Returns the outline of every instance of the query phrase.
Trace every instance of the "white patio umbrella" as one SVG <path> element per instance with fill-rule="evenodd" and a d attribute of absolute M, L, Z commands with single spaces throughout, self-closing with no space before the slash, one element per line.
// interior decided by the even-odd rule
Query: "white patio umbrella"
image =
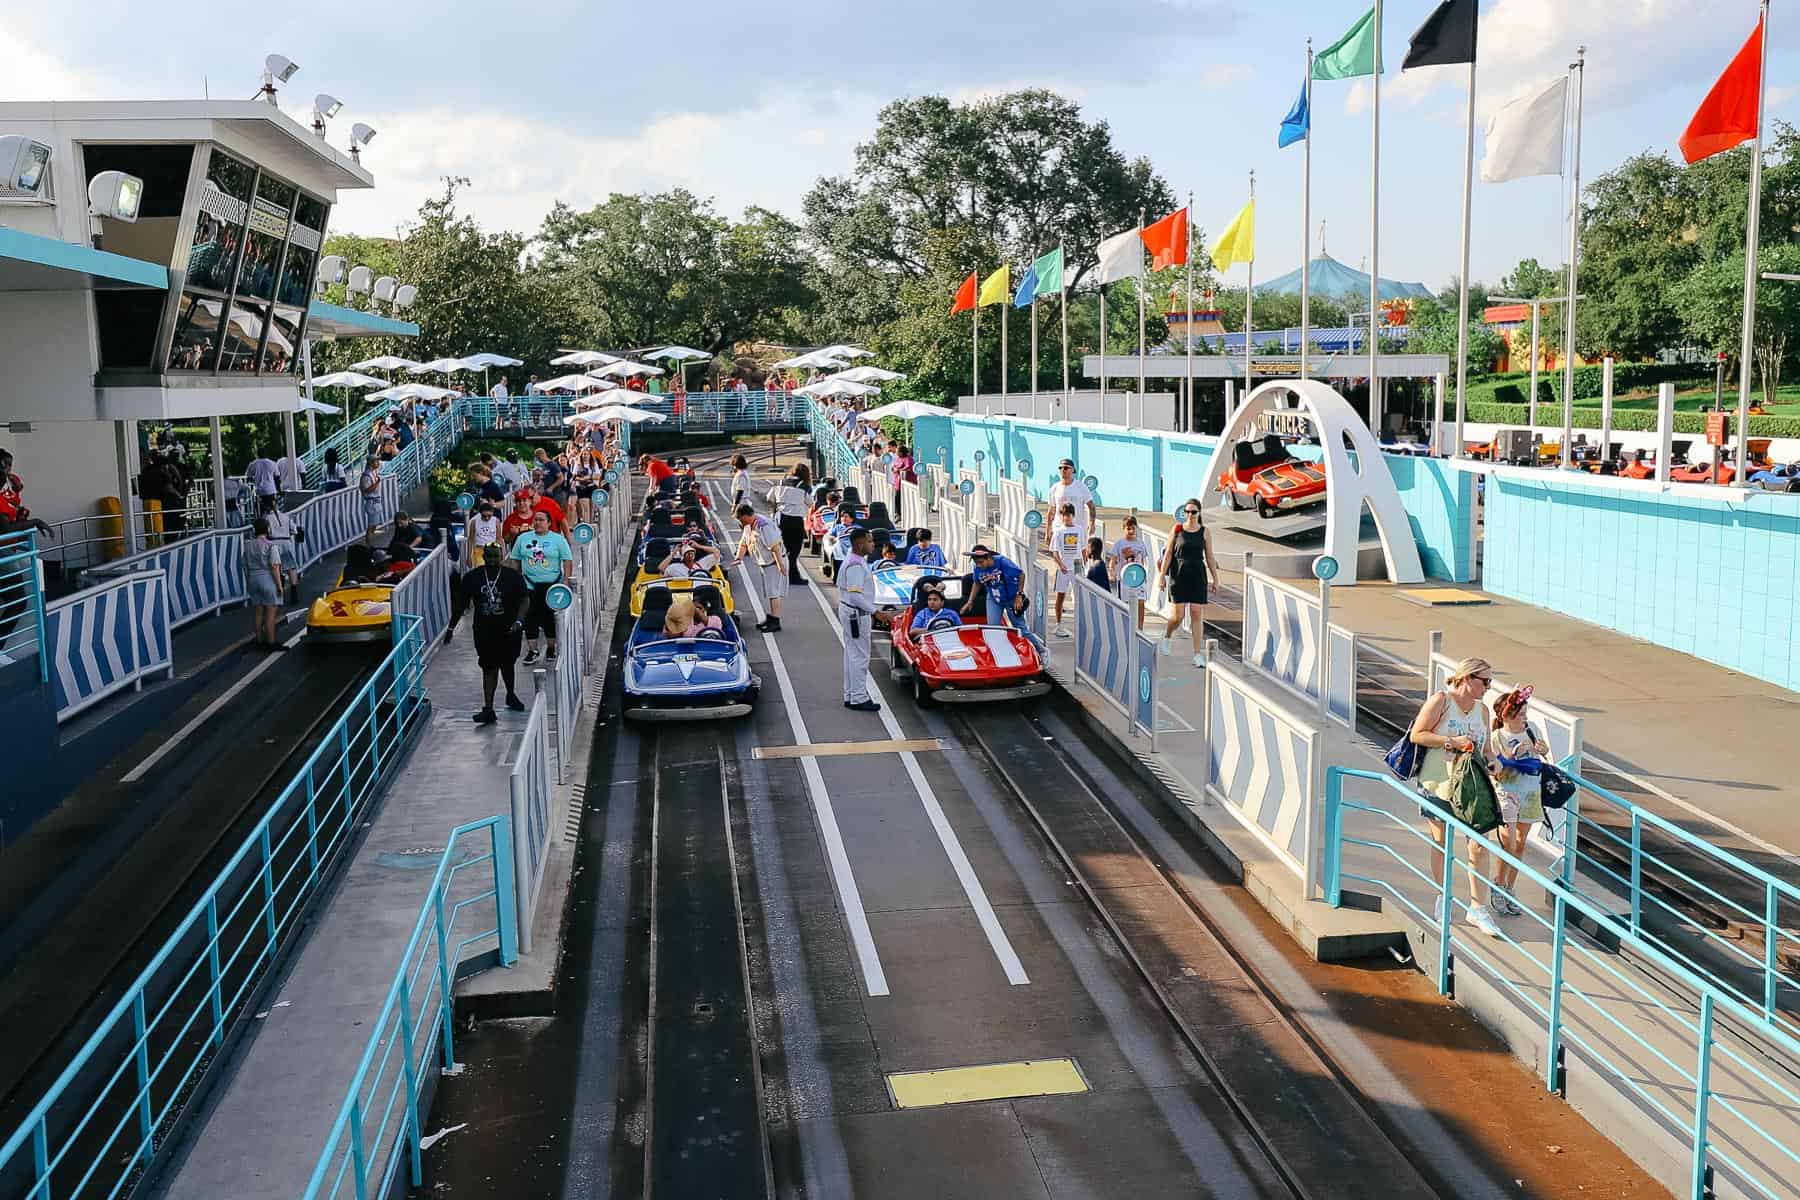
<path fill-rule="evenodd" d="M 834 371 L 849 366 L 848 360 L 824 350 L 817 350 L 772 364 L 779 369 L 791 369 L 802 368 Z"/>
<path fill-rule="evenodd" d="M 707 352 L 679 345 L 671 345 L 646 353 L 643 358 L 674 363 L 685 390 L 685 370 L 688 363 L 710 360 L 713 356 Z"/>
<path fill-rule="evenodd" d="M 584 391 L 592 389 L 608 389 L 612 386 L 606 382 L 584 374 L 572 373 L 539 382 L 538 387 L 546 392 L 562 390 L 577 391 Z"/>
<path fill-rule="evenodd" d="M 908 378 L 905 374 L 869 365 L 853 367 L 833 374 L 829 378 L 865 384 L 888 382 Z"/>
<path fill-rule="evenodd" d="M 550 365 L 599 366 L 621 361 L 618 357 L 591 350 L 577 350 L 568 352 L 550 360 Z"/>
<path fill-rule="evenodd" d="M 819 352 L 840 358 L 851 359 L 875 356 L 873 352 L 852 344 L 838 344 L 826 347 Z"/>
<path fill-rule="evenodd" d="M 438 400 L 453 397 L 459 394 L 451 389 L 437 387 L 422 383 L 406 383 L 369 393 L 366 398 L 371 401 L 402 401 L 408 399 Z"/>
<path fill-rule="evenodd" d="M 662 368 L 624 360 L 619 360 L 586 373 L 598 378 L 624 378 L 638 376 L 644 377 L 659 376 L 665 373 Z"/>
<path fill-rule="evenodd" d="M 383 355 L 352 364 L 350 369 L 355 371 L 376 370 L 383 370 L 391 372 L 395 370 L 412 368 L 421 365 L 414 360 L 392 355 Z"/>
<path fill-rule="evenodd" d="M 489 392 L 488 379 L 490 367 L 503 366 L 523 366 L 522 360 L 499 354 L 488 352 L 482 352 L 464 357 L 460 362 L 467 368 L 481 370 L 483 377 L 483 393 Z"/>
<path fill-rule="evenodd" d="M 833 377 L 795 389 L 795 393 L 816 397 L 858 397 L 878 394 L 880 389 L 875 386 Z"/>
<path fill-rule="evenodd" d="M 342 409 L 314 399 L 302 397 L 296 404 L 294 411 L 299 412 L 332 415 L 340 414 Z"/>
<path fill-rule="evenodd" d="M 357 388 L 380 387 L 388 386 L 388 381 L 352 370 L 347 370 L 316 377 L 312 380 L 315 387 L 334 387 Z"/>
<path fill-rule="evenodd" d="M 571 422 L 575 420 L 600 421 L 617 419 L 635 424 L 641 422 L 663 423 L 667 418 L 663 414 L 617 405 L 611 405 L 575 414 L 569 418 L 565 418 L 565 422 Z"/>
<path fill-rule="evenodd" d="M 627 389 L 614 387 L 585 396 L 577 396 L 572 402 L 577 408 L 591 408 L 607 405 L 617 405 L 626 406 L 650 403 L 661 399 L 660 397 Z"/>
<path fill-rule="evenodd" d="M 445 357 L 432 360 L 430 362 L 414 364 L 405 369 L 411 374 L 443 373 L 447 375 L 453 372 L 468 370 L 477 370 L 481 368 L 468 366 L 462 359 Z"/>
<path fill-rule="evenodd" d="M 858 419 L 864 421 L 874 421 L 886 418 L 894 418 L 911 421 L 921 417 L 945 415 L 955 411 L 927 403 L 911 400 L 903 400 L 876 407 L 859 414 Z"/>

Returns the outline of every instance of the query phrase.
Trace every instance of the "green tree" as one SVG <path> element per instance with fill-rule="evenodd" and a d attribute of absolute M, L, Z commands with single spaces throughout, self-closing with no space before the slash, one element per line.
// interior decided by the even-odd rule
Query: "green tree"
<path fill-rule="evenodd" d="M 1741 252 L 1698 267 L 1673 289 L 1672 297 L 1682 315 L 1683 328 L 1694 341 L 1712 351 L 1724 351 L 1735 364 L 1740 359 L 1745 256 Z M 1762 281 L 1758 289 L 1754 338 L 1754 369 L 1766 404 L 1774 403 L 1784 369 L 1792 362 L 1788 333 L 1800 323 L 1800 285 L 1778 281 Z M 1759 264 L 1762 270 L 1800 274 L 1800 246 L 1792 243 L 1763 248 Z"/>
<path fill-rule="evenodd" d="M 1176 206 L 1174 195 L 1145 159 L 1129 160 L 1115 148 L 1106 123 L 1083 121 L 1078 104 L 1047 91 L 1028 90 L 963 105 L 935 95 L 896 101 L 883 109 L 873 138 L 859 147 L 851 176 L 821 179 L 804 200 L 805 233 L 819 261 L 813 285 L 820 298 L 819 318 L 842 336 L 872 329 L 902 312 L 901 285 L 933 274 L 932 252 L 940 231 L 966 225 L 968 240 L 989 249 L 989 256 L 959 264 L 964 272 L 978 265 L 1021 264 L 1061 243 L 1066 249 L 1070 286 L 1078 285 L 1094 263 L 1094 249 L 1101 238 L 1137 224 L 1141 213 L 1157 218 Z"/>
<path fill-rule="evenodd" d="M 1409 321 L 1411 333 L 1406 349 L 1410 353 L 1444 354 L 1450 359 L 1450 375 L 1455 378 L 1458 335 L 1458 314 L 1454 292 L 1448 305 L 1435 298 L 1421 298 L 1415 301 Z M 1491 373 L 1504 348 L 1501 336 L 1477 316 L 1471 318 L 1468 327 L 1468 374 L 1473 377 Z"/>

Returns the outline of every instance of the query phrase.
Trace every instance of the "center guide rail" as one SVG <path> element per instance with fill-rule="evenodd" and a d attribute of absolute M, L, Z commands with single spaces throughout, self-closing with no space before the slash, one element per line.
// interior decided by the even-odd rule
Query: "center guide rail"
<path fill-rule="evenodd" d="M 1276 992 L 1169 878 L 1165 867 L 1128 830 L 1088 773 L 1063 748 L 1049 718 L 1013 713 L 957 712 L 952 720 L 1030 819 L 1242 1125 L 1292 1196 L 1306 1200 L 1337 1200 L 1347 1197 L 1393 1200 L 1444 1194 L 1427 1180 Z M 1266 1050 L 1243 1054 L 1241 1026 L 1222 1028 L 1209 1012 L 1219 993 L 1176 995 L 1167 981 L 1193 977 L 1204 961 L 1223 987 L 1239 986 L 1266 1019 L 1253 1025 Z M 1119 861 L 1143 862 L 1158 886 L 1131 887 L 1096 873 Z M 1157 937 L 1129 936 L 1125 930 L 1155 929 Z M 1319 1138 L 1320 1121 L 1329 1121 L 1334 1136 Z"/>

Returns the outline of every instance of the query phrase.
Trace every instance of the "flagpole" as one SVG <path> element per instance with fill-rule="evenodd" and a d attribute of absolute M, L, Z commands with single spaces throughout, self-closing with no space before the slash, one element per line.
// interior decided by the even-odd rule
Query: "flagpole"
<path fill-rule="evenodd" d="M 1194 261 L 1190 246 L 1184 247 L 1187 254 L 1187 315 L 1185 345 L 1186 429 L 1192 430 L 1196 424 L 1193 376 L 1193 349 L 1195 308 L 1194 299 Z M 1191 189 L 1187 196 L 1188 222 L 1191 230 L 1193 205 L 1193 194 Z"/>
<path fill-rule="evenodd" d="M 1030 391 L 1033 397 L 1033 411 L 1035 415 L 1035 398 L 1039 390 L 1038 363 L 1038 323 L 1036 318 L 1037 298 L 1034 284 L 1034 293 L 1030 304 L 1031 336 L 1031 368 Z"/>
<path fill-rule="evenodd" d="M 972 374 L 972 394 L 974 398 L 979 398 L 978 352 L 979 336 L 979 302 L 973 309 L 974 325 L 973 323 L 971 360 Z"/>
<path fill-rule="evenodd" d="M 1138 260 L 1138 271 L 1136 283 L 1139 313 L 1138 380 L 1137 395 L 1140 417 L 1143 413 L 1145 400 L 1146 303 L 1145 294 L 1147 279 L 1142 233 L 1145 227 L 1147 212 L 1140 208 L 1139 243 L 1136 248 Z M 1126 428 L 1131 427 L 1129 402 L 1126 407 Z"/>
<path fill-rule="evenodd" d="M 1747 225 L 1745 291 L 1740 366 L 1739 395 L 1736 426 L 1735 482 L 1742 487 L 1747 477 L 1748 413 L 1753 379 L 1752 368 L 1760 243 L 1760 206 L 1768 34 L 1769 0 L 1762 0 L 1757 124 L 1752 156 Z"/>
<path fill-rule="evenodd" d="M 1245 352 L 1245 378 L 1243 396 L 1247 396 L 1252 386 L 1252 362 L 1254 326 L 1253 317 L 1254 267 L 1254 237 L 1253 235 L 1247 267 L 1245 330 L 1246 335 Z M 1252 206 L 1254 202 L 1255 188 L 1255 173 L 1253 169 L 1249 172 L 1249 198 Z M 1227 414 L 1228 421 L 1231 414 Z"/>
<path fill-rule="evenodd" d="M 1059 300 L 1060 304 L 1063 410 L 1066 419 L 1069 398 L 1069 366 L 1067 312 L 1069 297 L 1067 264 L 1063 244 L 1059 242 Z"/>
<path fill-rule="evenodd" d="M 1307 378 L 1308 353 L 1310 336 L 1310 210 L 1311 172 L 1311 105 L 1313 54 L 1312 38 L 1307 38 L 1306 67 L 1304 87 L 1307 111 L 1307 124 L 1303 149 L 1303 247 L 1301 293 L 1302 338 L 1299 354 L 1299 378 Z"/>
<path fill-rule="evenodd" d="M 1008 310 L 1011 306 L 1010 302 L 1011 296 L 1003 296 L 1000 305 L 1002 313 L 1001 365 L 1001 395 L 1004 400 L 1008 393 Z M 1004 402 L 1001 409 L 1005 409 Z"/>
<path fill-rule="evenodd" d="M 1571 67 L 1576 75 L 1574 146 L 1572 165 L 1571 209 L 1567 299 L 1565 318 L 1564 377 L 1560 465 L 1566 469 L 1571 463 L 1577 288 L 1581 208 L 1580 162 L 1583 111 L 1585 46 L 1578 47 L 1577 60 Z M 1753 279 L 1748 289 L 1754 294 Z"/>
<path fill-rule="evenodd" d="M 1455 424 L 1452 456 L 1460 458 L 1463 454 L 1466 408 L 1465 399 L 1470 311 L 1470 293 L 1469 278 L 1471 239 L 1474 127 L 1476 112 L 1476 62 L 1471 56 L 1468 80 L 1468 104 L 1465 135 L 1465 170 L 1458 320 Z M 1433 428 L 1433 441 L 1441 446 L 1441 430 Z"/>
<path fill-rule="evenodd" d="M 1371 164 L 1370 306 L 1368 343 L 1369 371 L 1369 415 L 1371 428 L 1378 442 L 1381 437 L 1382 411 L 1379 374 L 1377 325 L 1380 313 L 1379 294 L 1379 172 L 1380 80 L 1383 63 L 1381 38 L 1382 0 L 1375 0 L 1373 7 L 1373 32 L 1374 46 L 1372 82 L 1373 86 Z"/>
<path fill-rule="evenodd" d="M 1099 323 L 1100 327 L 1099 338 L 1100 362 L 1099 388 L 1100 394 L 1100 422 L 1104 423 L 1107 389 L 1106 359 L 1108 348 L 1106 309 L 1106 283 L 1099 285 Z"/>

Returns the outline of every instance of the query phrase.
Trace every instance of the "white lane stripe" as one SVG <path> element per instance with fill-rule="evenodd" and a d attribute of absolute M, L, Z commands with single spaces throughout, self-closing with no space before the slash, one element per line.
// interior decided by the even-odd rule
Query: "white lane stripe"
<path fill-rule="evenodd" d="M 890 994 L 842 835 L 816 759 L 810 757 L 800 760 L 845 920 L 865 978 L 865 987 L 871 997 Z M 797 745 L 813 744 L 795 700 L 795 692 L 774 636 L 764 638 L 779 685 L 782 699 Z M 748 574 L 741 565 L 736 568 L 740 581 L 735 595 L 748 600 L 760 623 L 765 613 Z M 722 503 L 725 497 L 716 484 L 707 484 Z"/>
<path fill-rule="evenodd" d="M 930 821 L 989 942 L 1012 985 L 1027 985 L 1030 981 L 959 841 L 949 823 L 933 790 L 924 776 L 914 753 L 904 752 L 900 756 Z M 827 624 L 841 644 L 845 640 L 842 628 L 823 595 L 821 586 L 808 586 L 826 617 Z M 903 740 L 905 735 L 891 711 L 891 700 L 883 694 L 883 705 L 878 714 L 893 740 Z M 881 687 L 872 673 L 868 683 L 879 694 Z"/>
<path fill-rule="evenodd" d="M 212 717 L 263 673 L 271 668 L 278 660 L 272 655 L 255 667 L 218 697 L 121 779 L 121 783 L 132 783 L 137 781 L 195 731 Z M 290 649 L 306 635 L 303 630 L 282 644 Z"/>

